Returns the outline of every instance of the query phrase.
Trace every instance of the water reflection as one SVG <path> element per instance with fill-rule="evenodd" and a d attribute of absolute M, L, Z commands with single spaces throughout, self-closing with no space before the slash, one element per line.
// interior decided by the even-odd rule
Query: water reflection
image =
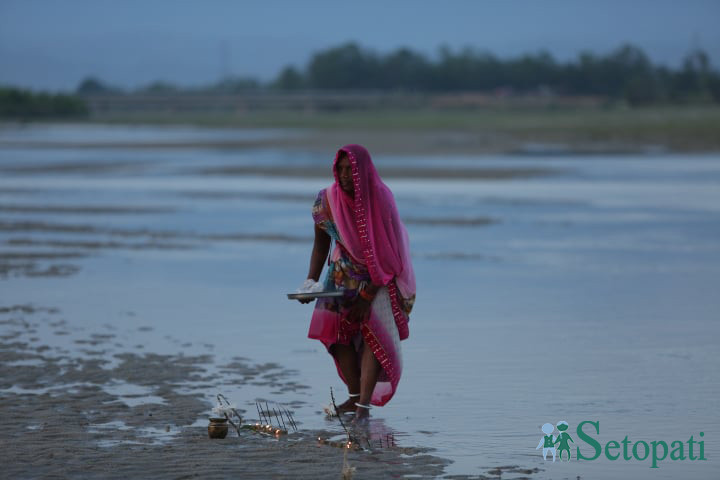
<path fill-rule="evenodd" d="M 535 453 L 537 426 L 546 421 L 600 419 L 608 430 L 646 438 L 657 424 L 664 426 L 657 438 L 679 438 L 702 428 L 707 436 L 720 435 L 717 415 L 720 379 L 717 279 L 720 274 L 720 158 L 716 155 L 641 155 L 614 157 L 434 157 L 387 157 L 389 164 L 429 167 L 552 167 L 562 174 L 520 179 L 389 179 L 401 212 L 407 217 L 419 289 L 409 340 L 403 343 L 405 371 L 398 393 L 388 407 L 374 409 L 369 423 L 356 431 L 371 451 L 424 446 L 455 462 L 446 469 L 451 474 L 476 473 L 512 463 L 531 469 L 545 467 Z M 0 196 L 0 271 L 3 294 L 15 302 L 59 307 L 70 323 L 91 329 L 108 322 L 134 328 L 155 327 L 141 336 L 147 351 L 205 353 L 209 344 L 220 362 L 241 354 L 257 362 L 277 362 L 297 369 L 297 381 L 313 388 L 284 392 L 259 385 L 223 386 L 234 399 L 264 397 L 294 405 L 303 428 L 332 430 L 334 439 L 343 439 L 342 428 L 319 413 L 330 385 L 341 391 L 328 355 L 305 338 L 310 310 L 282 299 L 305 273 L 312 239 L 310 208 L 315 195 L 329 180 L 321 178 L 195 175 L 198 168 L 244 166 L 322 165 L 323 156 L 272 149 L 224 152 L 201 149 L 173 152 L 136 149 L 68 150 L 0 148 Z M 611 476 L 612 465 L 570 463 L 560 476 Z M 665 465 L 660 472 L 632 471 L 633 477 L 703 476 L 706 467 L 697 463 L 684 473 Z M 51 333 L 41 342 L 73 350 L 82 347 Z M 55 130 L 46 138 L 73 140 L 82 129 L 69 133 Z M 114 136 L 91 130 L 88 134 L 105 141 Z M 718 456 L 717 446 L 707 443 L 707 457 Z M 138 135 L 144 138 L 159 138 L 152 129 Z M 173 139 L 189 132 L 165 132 Z M 171 331 L 174 341 L 162 340 Z"/>

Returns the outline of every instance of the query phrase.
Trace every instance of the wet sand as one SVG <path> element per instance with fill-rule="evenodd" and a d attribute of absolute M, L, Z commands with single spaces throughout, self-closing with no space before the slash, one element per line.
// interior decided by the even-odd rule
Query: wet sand
<path fill-rule="evenodd" d="M 0 206 L 0 213 L 37 213 L 42 214 L 51 213 L 86 214 L 96 215 L 119 214 L 144 214 L 171 213 L 176 209 L 169 207 L 134 207 L 106 206 L 56 205 L 30 205 L 4 204 Z"/>
<path fill-rule="evenodd" d="M 206 248 L 214 242 L 264 242 L 290 244 L 296 243 L 305 244 L 312 240 L 309 236 L 268 233 L 234 233 L 214 234 L 189 231 L 119 228 L 114 228 L 88 223 L 71 223 L 23 220 L 19 221 L 0 222 L 0 234 L 27 235 L 38 233 L 49 235 L 73 234 L 93 238 L 89 240 L 68 240 L 61 238 L 47 238 L 41 239 L 24 236 L 9 238 L 0 244 L 0 278 L 15 276 L 66 276 L 77 272 L 81 268 L 68 262 L 72 259 L 80 259 L 104 250 L 184 250 Z M 138 214 L 146 213 L 144 209 L 99 207 L 80 208 L 67 206 L 29 207 L 0 208 L 0 213 L 7 211 L 27 213 L 70 213 L 93 216 L 101 211 L 104 215 L 121 213 Z M 3 244 L 10 247 L 41 247 L 53 249 L 45 252 L 12 250 L 4 252 L 1 248 Z M 154 212 L 173 213 L 174 209 L 147 209 Z M 116 239 L 133 239 L 137 241 L 120 241 Z M 103 240 L 107 236 L 112 240 Z"/>
<path fill-rule="evenodd" d="M 180 141 L 185 147 L 231 149 L 274 148 L 326 152 L 328 148 L 349 143 L 371 144 L 373 153 L 441 154 L 518 153 L 584 154 L 641 152 L 662 150 L 684 152 L 717 151 L 720 147 L 717 132 L 720 121 L 720 110 L 714 106 L 667 106 L 640 108 L 593 107 L 589 108 L 520 108 L 420 109 L 381 109 L 330 111 L 256 111 L 224 113 L 178 112 L 97 113 L 86 123 L 89 127 L 106 124 L 143 125 L 156 128 L 198 126 L 213 127 L 219 130 L 244 129 L 286 130 L 300 134 L 285 136 L 270 134 L 259 136 L 216 135 L 212 140 L 202 136 L 188 136 Z M 56 137 L 46 138 L 43 143 L 46 148 L 124 148 L 128 145 L 111 136 L 91 142 L 81 140 L 61 141 Z M 170 141 L 167 134 L 144 138 L 144 148 L 159 149 L 178 148 L 178 141 Z M 30 145 L 24 139 L 0 138 L 0 145 L 16 147 Z"/>
<path fill-rule="evenodd" d="M 331 175 L 317 167 L 343 139 L 330 136 L 307 151 L 293 149 L 304 140 L 262 140 L 272 151 L 224 150 L 222 142 L 170 142 L 145 150 L 146 142 L 90 142 L 75 150 L 71 141 L 0 150 L 0 413 L 6 421 L 0 436 L 0 462 L 8 477 L 160 477 L 339 478 L 343 467 L 342 450 L 316 443 L 317 436 L 337 436 L 340 428 L 319 413 L 329 382 L 339 382 L 323 351 L 303 344 L 308 313 L 284 301 L 284 294 L 306 270 L 311 243 L 310 208 L 316 191 Z M 708 161 L 682 157 L 556 158 L 408 156 L 382 157 L 410 231 L 423 295 L 417 306 L 401 391 L 389 407 L 372 413 L 398 435 L 400 448 L 348 453 L 357 478 L 413 477 L 480 478 L 606 477 L 677 478 L 682 472 L 668 465 L 660 472 L 575 461 L 565 470 L 552 470 L 535 451 L 537 423 L 559 407 L 553 395 L 540 394 L 545 384 L 566 385 L 569 400 L 558 410 L 572 423 L 588 417 L 625 425 L 639 438 L 648 433 L 648 411 L 667 422 L 673 439 L 691 431 L 718 432 L 712 416 L 717 355 L 706 354 L 705 340 L 716 334 L 707 278 L 716 278 L 716 235 L 715 194 L 704 194 L 716 170 Z M 220 381 L 252 419 L 250 400 L 280 396 L 299 416 L 300 432 L 279 440 L 250 434 L 215 442 L 206 438 L 207 417 Z M 540 345 L 554 345 L 558 328 L 567 334 L 569 369 L 539 369 Z M 406 151 L 442 151 L 426 142 L 418 134 Z M 638 379 L 625 375 L 627 365 L 646 366 L 652 373 Z M 156 351 L 150 337 L 172 336 L 171 345 Z M 384 134 L 391 152 L 409 138 Z M 446 319 L 456 337 L 439 328 L 437 318 Z M 682 380 L 683 390 L 665 391 L 666 384 Z M 683 318 L 682 331 L 662 331 Z M 678 286 L 662 288 L 677 274 Z M 680 281 L 696 294 L 678 291 Z"/>
<path fill-rule="evenodd" d="M 468 154 L 491 153 L 522 154 L 552 154 L 556 155 L 638 153 L 668 148 L 680 151 L 697 151 L 696 146 L 678 142 L 666 146 L 660 134 L 644 141 L 625 137 L 619 138 L 603 135 L 598 141 L 592 134 L 582 135 L 559 133 L 530 134 L 492 130 L 465 131 L 434 129 L 421 131 L 356 129 L 346 130 L 330 128 L 316 129 L 287 129 L 291 135 L 273 138 L 255 139 L 227 139 L 148 141 L 123 141 L 101 140 L 93 141 L 71 140 L 44 140 L 0 139 L 0 148 L 23 148 L 87 150 L 104 149 L 109 151 L 131 149 L 155 150 L 202 149 L 228 150 L 279 149 L 309 151 L 325 154 L 340 145 L 351 143 L 371 145 L 375 154 Z M 73 162 L 54 169 L 57 173 L 69 173 L 91 170 L 98 171 L 130 172 L 141 166 L 132 162 L 111 162 L 103 166 Z M 18 173 L 31 173 L 35 167 L 25 167 L 18 165 L 6 170 Z M 707 148 L 704 143 L 700 150 Z"/>
<path fill-rule="evenodd" d="M 419 179 L 498 179 L 526 178 L 556 173 L 553 169 L 535 168 L 442 168 L 394 167 L 378 167 L 378 171 L 385 179 L 395 179 L 399 178 L 408 180 Z M 227 167 L 204 169 L 198 171 L 199 174 L 210 175 L 253 175 L 302 178 L 325 178 L 329 175 L 326 167 L 310 167 L 306 166 L 298 167 L 286 166 L 270 167 L 248 166 L 240 167 Z"/>
<path fill-rule="evenodd" d="M 431 455 L 420 448 L 376 447 L 371 451 L 349 451 L 318 443 L 318 437 L 328 438 L 332 433 L 302 429 L 279 439 L 244 431 L 239 436 L 232 430 L 224 440 L 212 440 L 207 437 L 207 417 L 211 406 L 201 393 L 214 392 L 219 378 L 241 386 L 252 382 L 291 392 L 306 388 L 293 380 L 294 373 L 276 364 L 255 365 L 240 357 L 225 365 L 214 365 L 212 355 L 164 355 L 149 353 L 112 353 L 131 348 L 119 342 L 119 331 L 107 329 L 105 334 L 84 332 L 85 337 L 74 341 L 80 348 L 77 353 L 46 345 L 40 339 L 49 335 L 62 336 L 78 330 L 56 309 L 25 305 L 2 305 L 0 312 L 0 414 L 4 420 L 0 435 L 0 461 L 4 475 L 9 478 L 50 477 L 73 478 L 186 478 L 198 476 L 209 478 L 340 478 L 345 464 L 355 469 L 353 478 L 397 478 L 412 474 L 416 478 L 433 478 L 441 474 L 447 461 Z M 188 383 L 194 385 L 195 393 L 186 393 Z"/>
<path fill-rule="evenodd" d="M 183 355 L 183 346 L 191 344 L 180 339 L 178 353 L 169 355 L 143 352 L 143 334 L 154 329 L 142 326 L 137 332 L 124 332 L 109 324 L 98 331 L 82 331 L 57 308 L 0 303 L 0 415 L 6 419 L 0 435 L 0 460 L 5 475 L 21 477 L 116 478 L 138 477 L 181 478 L 193 476 L 257 478 L 339 478 L 348 466 L 352 468 L 351 478 L 435 478 L 442 475 L 450 461 L 436 456 L 422 445 L 380 446 L 373 442 L 365 451 L 348 451 L 317 442 L 319 437 L 337 440 L 337 431 L 303 429 L 300 416 L 300 430 L 278 440 L 243 431 L 239 438 L 233 430 L 225 440 L 211 440 L 207 438 L 208 396 L 216 393 L 217 381 L 236 386 L 266 386 L 277 394 L 298 392 L 308 387 L 297 382 L 295 373 L 277 364 L 255 365 L 240 356 L 223 365 L 217 365 L 210 349 L 207 355 Z M 220 243 L 253 242 L 309 245 L 313 239 L 306 235 L 239 232 L 217 233 L 187 229 L 109 225 L 108 218 L 141 220 L 145 217 L 161 217 L 182 214 L 177 199 L 241 200 L 252 199 L 310 204 L 313 196 L 277 192 L 247 195 L 237 191 L 178 191 L 167 195 L 167 206 L 149 206 L 141 204 L 83 204 L 61 201 L 38 203 L 17 200 L 47 195 L 47 190 L 7 187 L 0 191 L 14 199 L 0 206 L 0 233 L 7 251 L 0 250 L 0 279 L 55 277 L 59 279 L 80 272 L 86 258 L 124 250 L 141 252 L 203 250 Z M 0 172 L 28 177 L 51 175 L 114 175 L 143 169 L 128 162 L 113 162 L 105 166 L 76 162 L 31 165 L 4 164 Z M 419 178 L 438 177 L 510 178 L 546 174 L 542 169 L 437 170 L 438 169 L 388 169 L 389 176 L 415 175 Z M 450 225 L 473 228 L 494 223 L 496 219 L 475 216 L 451 218 L 407 217 L 408 224 L 431 226 Z M 226 170 L 189 172 L 194 175 L 287 175 L 287 168 L 237 168 Z M 538 471 L 511 465 L 494 467 L 491 473 L 471 478 L 493 478 L 502 473 L 524 477 Z M 312 168 L 304 176 L 325 177 L 328 171 Z M 64 338 L 72 338 L 69 345 L 58 347 Z M 353 432 L 363 439 L 362 428 Z"/>

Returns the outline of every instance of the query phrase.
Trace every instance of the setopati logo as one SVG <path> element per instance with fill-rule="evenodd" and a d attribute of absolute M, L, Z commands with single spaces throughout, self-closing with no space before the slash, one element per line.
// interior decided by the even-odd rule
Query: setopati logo
<path fill-rule="evenodd" d="M 650 468 L 659 468 L 659 463 L 668 459 L 672 461 L 697 460 L 707 460 L 704 453 L 704 440 L 696 441 L 692 434 L 686 442 L 679 440 L 668 442 L 660 440 L 650 441 L 639 440 L 635 441 L 630 440 L 627 435 L 622 441 L 610 440 L 600 443 L 600 421 L 584 421 L 579 423 L 575 433 L 578 443 L 566 431 L 570 427 L 566 421 L 560 421 L 555 426 L 549 422 L 541 426 L 541 430 L 543 434 L 535 450 L 542 448 L 543 459 L 547 461 L 548 452 L 552 454 L 552 462 L 556 461 L 556 453 L 560 461 L 570 461 L 571 457 L 570 442 L 576 445 L 576 459 L 590 461 L 600 458 L 603 454 L 608 460 L 613 461 L 621 460 L 626 461 L 647 461 L 652 462 Z M 704 432 L 699 432 L 699 437 L 704 438 Z M 554 435 L 556 427 L 559 433 Z"/>
<path fill-rule="evenodd" d="M 566 431 L 569 427 L 568 423 L 564 421 L 560 421 L 555 427 L 551 423 L 547 423 L 542 426 L 541 429 L 544 435 L 540 440 L 536 449 L 543 448 L 543 457 L 546 461 L 548 452 L 552 453 L 552 461 L 555 462 L 557 450 L 559 452 L 559 456 L 561 461 L 563 460 L 563 452 L 567 451 L 567 461 L 570 461 L 571 456 L 569 442 L 574 442 L 571 437 Z M 556 427 L 557 428 L 560 433 L 556 437 L 553 433 Z"/>

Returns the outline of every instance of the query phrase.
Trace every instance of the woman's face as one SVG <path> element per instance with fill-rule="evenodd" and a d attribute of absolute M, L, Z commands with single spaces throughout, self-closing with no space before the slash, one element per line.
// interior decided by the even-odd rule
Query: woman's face
<path fill-rule="evenodd" d="M 339 180 L 341 189 L 352 196 L 354 192 L 354 187 L 352 177 L 352 171 L 351 167 L 350 162 L 347 156 L 343 156 L 336 165 L 338 180 Z"/>

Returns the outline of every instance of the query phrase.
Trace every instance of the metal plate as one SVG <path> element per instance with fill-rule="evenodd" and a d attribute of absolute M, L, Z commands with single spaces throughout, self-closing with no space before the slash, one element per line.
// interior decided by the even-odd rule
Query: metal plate
<path fill-rule="evenodd" d="M 317 292 L 307 293 L 291 293 L 287 294 L 288 299 L 297 300 L 312 300 L 318 298 L 337 297 L 341 297 L 345 294 L 341 289 L 336 291 Z"/>

